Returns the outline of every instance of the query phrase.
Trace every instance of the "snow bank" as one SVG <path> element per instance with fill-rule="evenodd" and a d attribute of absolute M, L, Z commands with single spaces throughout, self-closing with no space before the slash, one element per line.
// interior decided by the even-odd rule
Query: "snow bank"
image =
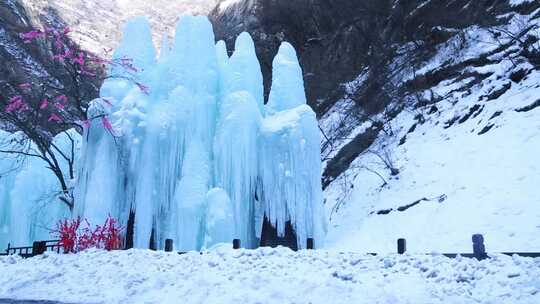
<path fill-rule="evenodd" d="M 201 254 L 194 252 L 183 255 L 143 250 L 107 252 L 90 250 L 76 255 L 64 255 L 50 254 L 24 260 L 15 256 L 0 257 L 0 271 L 9 276 L 0 276 L 0 298 L 31 299 L 42 299 L 81 303 L 308 303 L 316 304 L 321 303 L 458 303 L 462 304 L 473 303 L 540 303 L 540 259 L 498 256 L 480 262 L 474 259 L 461 258 L 451 259 L 440 256 L 416 255 L 392 255 L 376 257 L 359 254 L 322 251 L 300 251 L 296 253 L 284 248 L 273 249 L 265 248 L 254 250 L 233 250 L 222 246 L 213 251 Z"/>

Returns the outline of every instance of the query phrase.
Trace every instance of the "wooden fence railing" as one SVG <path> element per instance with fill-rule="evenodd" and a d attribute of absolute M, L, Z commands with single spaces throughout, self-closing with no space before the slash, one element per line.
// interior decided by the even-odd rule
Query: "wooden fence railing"
<path fill-rule="evenodd" d="M 33 242 L 33 246 L 13 247 L 9 244 L 7 248 L 4 253 L 0 254 L 1 255 L 10 255 L 17 254 L 25 258 L 26 258 L 45 253 L 47 251 L 54 251 L 58 253 L 63 252 L 62 246 L 58 244 L 59 240 L 48 240 L 44 241 L 39 241 Z"/>
<path fill-rule="evenodd" d="M 61 245 L 58 244 L 58 240 L 49 240 L 47 241 L 37 241 L 33 243 L 33 246 L 21 247 L 10 247 L 9 243 L 8 246 L 4 253 L 0 253 L 0 255 L 7 255 L 18 254 L 25 258 L 31 257 L 45 253 L 47 251 L 51 251 L 59 253 L 64 252 Z M 489 258 L 489 256 L 485 248 L 483 235 L 479 234 L 472 235 L 472 253 L 442 253 L 440 254 L 449 258 L 454 258 L 458 256 L 469 258 L 474 258 L 481 260 Z M 540 258 L 540 252 L 496 252 L 498 253 L 508 255 L 516 255 L 526 257 Z M 397 240 L 397 254 L 405 254 L 407 250 L 406 247 L 406 239 L 402 238 Z M 165 246 L 164 250 L 167 252 L 173 252 L 173 240 L 168 238 L 165 242 Z M 314 241 L 312 238 L 307 238 L 306 247 L 309 251 L 314 248 Z M 241 241 L 238 239 L 233 239 L 233 249 L 241 249 Z M 367 253 L 371 255 L 380 255 L 376 253 Z M 178 254 L 184 254 L 188 252 L 178 252 Z"/>

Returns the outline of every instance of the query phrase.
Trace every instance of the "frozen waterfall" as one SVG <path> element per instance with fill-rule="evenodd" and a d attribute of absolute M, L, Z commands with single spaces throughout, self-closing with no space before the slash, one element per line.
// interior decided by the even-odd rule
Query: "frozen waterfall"
<path fill-rule="evenodd" d="M 54 228 L 57 221 L 70 216 L 70 211 L 67 205 L 57 199 L 59 186 L 59 182 L 43 160 L 36 157 L 28 157 L 23 161 L 10 154 L 2 154 L 0 161 L 0 249 L 6 248 L 9 242 L 12 246 L 27 246 L 36 240 L 47 240 L 51 238 L 50 230 Z M 58 134 L 54 139 L 54 144 L 68 156 L 72 148 L 70 139 L 74 140 L 74 152 L 78 153 L 81 136 L 72 130 Z M 17 133 L 9 133 L 0 130 L 0 142 L 5 143 L 15 140 L 19 141 L 24 135 Z M 35 154 L 38 148 L 31 144 L 26 151 Z M 58 160 L 64 168 L 63 172 L 68 172 L 66 162 L 60 157 Z M 71 182 L 68 176 L 65 176 L 66 181 Z"/>
<path fill-rule="evenodd" d="M 113 58 L 132 58 L 137 70 L 129 75 L 149 88 L 149 92 L 141 92 L 140 87 L 121 78 L 110 78 L 102 85 L 100 98 L 93 101 L 90 113 L 95 118 L 85 132 L 76 192 L 76 214 L 100 224 L 108 214 L 118 217 L 123 225 L 127 224 L 130 213 L 134 214 L 134 246 L 142 249 L 150 246 L 163 247 L 165 239 L 172 238 L 177 250 L 197 250 L 240 238 L 244 247 L 253 248 L 258 246 L 264 219 L 272 224 L 280 236 L 285 233 L 285 225 L 289 220 L 295 231 L 299 248 L 305 248 L 307 238 L 314 238 L 317 247 L 321 247 L 325 232 L 325 217 L 322 203 L 320 141 L 315 113 L 306 103 L 301 69 L 294 49 L 289 43 L 283 43 L 273 63 L 273 82 L 268 105 L 264 105 L 263 80 L 253 41 L 248 33 L 242 33 L 237 39 L 234 51 L 230 59 L 223 41 L 216 44 L 211 24 L 207 17 L 181 17 L 172 46 L 165 36 L 159 59 L 153 46 L 148 21 L 141 17 L 127 23 L 122 41 Z M 106 116 L 112 121 L 113 131 L 105 130 L 97 121 Z M 126 73 L 112 69 L 111 74 Z"/>

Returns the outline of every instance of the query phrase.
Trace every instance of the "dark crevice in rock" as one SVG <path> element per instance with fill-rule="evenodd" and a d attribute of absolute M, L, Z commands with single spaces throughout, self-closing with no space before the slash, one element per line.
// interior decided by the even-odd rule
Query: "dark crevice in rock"
<path fill-rule="evenodd" d="M 452 118 L 445 122 L 445 124 L 444 128 L 447 129 L 454 125 L 460 118 L 459 116 L 456 116 Z"/>
<path fill-rule="evenodd" d="M 510 78 L 513 82 L 518 83 L 524 79 L 531 71 L 532 70 L 520 69 L 511 73 Z"/>
<path fill-rule="evenodd" d="M 531 104 L 521 108 L 516 109 L 515 111 L 518 112 L 527 112 L 532 110 L 538 107 L 540 107 L 540 99 L 537 100 Z"/>
<path fill-rule="evenodd" d="M 495 125 L 496 124 L 490 124 L 486 126 L 478 133 L 478 135 L 482 135 L 490 131 Z"/>
<path fill-rule="evenodd" d="M 424 198 L 418 200 L 406 205 L 401 206 L 397 208 L 383 209 L 378 211 L 374 211 L 369 214 L 385 215 L 389 214 L 393 212 L 403 212 L 413 207 L 418 205 L 422 202 L 427 201 L 432 201 L 436 200 L 437 202 L 441 203 L 445 201 L 447 197 L 445 194 L 443 194 L 439 196 L 438 197 L 429 199 L 424 197 Z"/>
<path fill-rule="evenodd" d="M 414 132 L 416 130 L 417 124 L 413 124 L 410 129 L 409 129 L 407 133 L 409 134 Z"/>
<path fill-rule="evenodd" d="M 502 88 L 493 91 L 488 94 L 481 97 L 481 99 L 486 99 L 486 101 L 489 101 L 497 99 L 503 95 L 505 93 L 511 88 L 511 83 L 509 82 L 505 84 L 501 87 Z"/>
<path fill-rule="evenodd" d="M 468 113 L 460 119 L 459 119 L 458 123 L 461 124 L 467 121 L 469 118 L 478 116 L 482 111 L 484 107 L 480 105 L 476 104 L 470 108 Z"/>
<path fill-rule="evenodd" d="M 489 119 L 490 120 L 491 120 L 499 116 L 504 112 L 502 111 L 498 111 L 494 113 Z"/>

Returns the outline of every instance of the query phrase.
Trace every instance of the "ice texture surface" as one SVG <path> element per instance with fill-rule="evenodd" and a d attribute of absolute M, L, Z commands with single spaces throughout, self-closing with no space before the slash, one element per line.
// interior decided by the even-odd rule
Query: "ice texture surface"
<path fill-rule="evenodd" d="M 175 249 L 180 251 L 199 250 L 240 239 L 243 247 L 258 248 L 264 216 L 283 234 L 286 222 L 290 221 L 295 230 L 300 248 L 305 247 L 307 237 L 315 238 L 317 247 L 322 244 L 325 229 L 320 180 L 321 176 L 320 139 L 315 114 L 306 103 L 301 69 L 291 44 L 284 43 L 274 61 L 274 82 L 269 106 L 264 105 L 263 79 L 253 40 L 248 33 L 243 33 L 236 39 L 235 50 L 229 58 L 224 41 L 216 43 L 211 23 L 205 16 L 185 16 L 180 19 L 172 45 L 164 36 L 159 57 L 152 43 L 149 23 L 145 18 L 137 18 L 126 23 L 123 39 L 113 55 L 113 59 L 133 62 L 134 70 L 126 71 L 113 67 L 110 71 L 112 77 L 105 81 L 100 91 L 101 97 L 90 102 L 89 112 L 90 124 L 84 128 L 82 146 L 74 182 L 75 206 L 71 215 L 85 218 L 92 224 L 102 224 L 109 215 L 118 218 L 122 226 L 127 226 L 130 215 L 134 215 L 133 243 L 136 248 L 163 247 L 166 239 L 173 239 Z M 0 182 L 0 196 L 4 205 L 0 214 L 0 240 L 5 241 L 10 237 L 25 245 L 39 233 L 34 230 L 37 216 L 31 202 L 47 191 L 55 188 L 55 180 L 43 166 L 32 164 Z M 50 220 L 70 215 L 65 209 L 46 208 Z M 26 194 L 36 176 L 44 180 L 30 201 Z M 12 160 L 1 160 L 0 167 L 7 167 Z M 103 119 L 109 119 L 112 128 L 104 127 Z"/>

